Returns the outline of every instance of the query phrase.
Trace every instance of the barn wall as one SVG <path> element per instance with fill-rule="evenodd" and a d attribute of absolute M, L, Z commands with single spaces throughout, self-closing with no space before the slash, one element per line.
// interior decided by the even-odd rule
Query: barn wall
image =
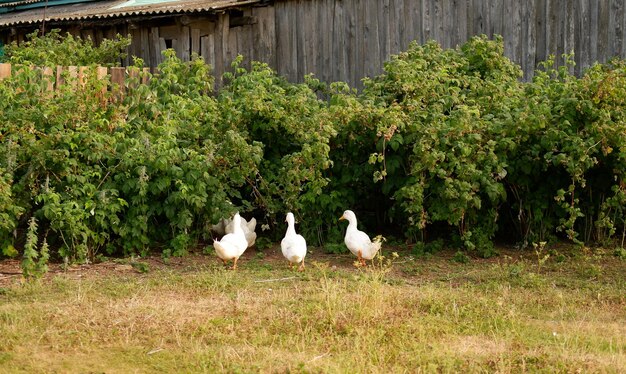
<path fill-rule="evenodd" d="M 228 67 L 231 60 L 239 53 L 250 59 L 266 62 L 291 81 L 301 81 L 306 73 L 313 73 L 324 81 L 344 81 L 358 87 L 362 77 L 380 74 L 384 62 L 391 55 L 406 49 L 412 39 L 422 43 L 433 38 L 444 47 L 454 47 L 476 34 L 503 35 L 505 43 L 505 54 L 522 66 L 527 80 L 538 64 L 552 54 L 559 55 L 575 50 L 576 74 L 596 61 L 606 61 L 614 55 L 626 57 L 626 7 L 623 0 L 527 0 L 506 2 L 499 0 L 276 0 L 273 5 L 240 9 L 218 14 L 199 16 L 178 16 L 156 19 L 136 19 L 115 25 L 82 24 L 68 29 L 75 35 L 90 36 L 96 41 L 118 34 L 132 34 L 133 40 L 129 52 L 144 59 L 147 65 L 156 66 L 162 59 L 160 51 L 168 47 L 174 48 L 180 57 L 187 61 L 195 51 L 213 65 L 218 76 Z"/>

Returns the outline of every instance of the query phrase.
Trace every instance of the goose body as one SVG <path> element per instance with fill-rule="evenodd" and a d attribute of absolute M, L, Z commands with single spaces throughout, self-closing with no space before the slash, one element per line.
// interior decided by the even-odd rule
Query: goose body
<path fill-rule="evenodd" d="M 286 217 L 286 222 L 289 224 L 285 236 L 281 242 L 281 250 L 284 257 L 288 260 L 290 265 L 300 263 L 298 270 L 303 271 L 304 269 L 304 261 L 307 251 L 306 239 L 295 232 L 295 219 L 293 214 L 289 212 Z"/>
<path fill-rule="evenodd" d="M 257 236 L 255 229 L 257 223 L 255 218 L 253 217 L 250 221 L 246 221 L 245 218 L 241 218 L 240 226 L 248 243 L 247 248 L 252 247 L 255 243 Z M 225 224 L 225 233 L 228 234 L 233 232 L 235 227 L 234 220 Z"/>
<path fill-rule="evenodd" d="M 221 240 L 215 240 L 213 244 L 217 255 L 225 264 L 228 261 L 233 260 L 233 270 L 237 268 L 237 262 L 239 257 L 244 253 L 248 246 L 248 242 L 241 226 L 241 218 L 237 212 L 233 219 L 234 225 L 233 232 L 227 234 L 221 238 Z"/>
<path fill-rule="evenodd" d="M 248 243 L 248 248 L 252 247 L 255 243 L 257 236 L 255 229 L 257 222 L 254 216 L 250 221 L 246 221 L 242 216 L 240 225 L 243 231 L 245 236 Z M 221 236 L 228 234 L 233 233 L 234 228 L 234 224 L 232 219 L 222 219 L 216 224 L 211 226 L 211 229 L 216 235 Z"/>
<path fill-rule="evenodd" d="M 376 240 L 372 241 L 366 233 L 357 229 L 357 220 L 355 214 L 350 210 L 346 210 L 339 219 L 340 220 L 346 219 L 349 222 L 344 239 L 345 244 L 350 251 L 352 253 L 357 256 L 362 265 L 366 265 L 364 260 L 372 260 L 380 249 L 382 244 L 382 240 Z"/>

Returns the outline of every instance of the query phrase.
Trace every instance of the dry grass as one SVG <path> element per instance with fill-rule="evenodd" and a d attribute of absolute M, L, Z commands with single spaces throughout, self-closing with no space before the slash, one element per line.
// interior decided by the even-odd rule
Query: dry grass
<path fill-rule="evenodd" d="M 352 269 L 350 257 L 315 256 L 304 275 L 290 272 L 272 256 L 264 259 L 250 254 L 238 272 L 223 270 L 213 259 L 196 256 L 163 266 L 152 260 L 150 273 L 140 274 L 108 264 L 66 273 L 55 272 L 40 283 L 24 284 L 4 281 L 0 294 L 0 372 L 104 372 L 111 373 L 176 372 L 508 372 L 620 372 L 626 365 L 626 262 L 609 256 L 578 256 L 561 263 L 549 262 L 540 267 L 530 259 L 501 256 L 495 260 L 474 260 L 469 264 L 455 264 L 445 256 L 415 259 L 403 255 L 392 265 L 366 269 Z"/>

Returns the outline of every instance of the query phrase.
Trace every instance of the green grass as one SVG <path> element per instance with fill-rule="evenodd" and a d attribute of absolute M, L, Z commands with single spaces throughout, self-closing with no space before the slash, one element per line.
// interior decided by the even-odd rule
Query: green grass
<path fill-rule="evenodd" d="M 198 256 L 182 260 L 183 266 L 151 265 L 148 274 L 134 270 L 98 272 L 84 270 L 79 278 L 75 272 L 55 273 L 38 283 L 4 285 L 0 297 L 0 372 L 151 372 L 493 372 L 618 372 L 626 366 L 626 261 L 613 256 L 578 256 L 561 262 L 502 256 L 491 260 L 471 259 L 467 264 L 452 261 L 453 254 L 420 258 L 402 255 L 393 262 L 363 269 L 352 268 L 350 256 L 318 255 L 309 262 L 305 273 L 292 272 L 272 255 L 261 258 L 250 253 L 237 272 L 222 269 L 214 258 Z"/>

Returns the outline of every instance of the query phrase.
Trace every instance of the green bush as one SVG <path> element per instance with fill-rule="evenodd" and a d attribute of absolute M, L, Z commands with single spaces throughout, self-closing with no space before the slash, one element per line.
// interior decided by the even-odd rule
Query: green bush
<path fill-rule="evenodd" d="M 130 38 L 117 35 L 115 39 L 104 39 L 97 47 L 91 38 L 84 39 L 67 33 L 63 36 L 59 29 L 53 29 L 43 36 L 37 31 L 27 35 L 27 40 L 19 44 L 15 42 L 4 46 L 4 56 L 0 56 L 6 62 L 13 64 L 19 64 L 41 66 L 86 66 L 90 65 L 117 66 L 126 56 L 126 50 L 131 42 Z"/>
<path fill-rule="evenodd" d="M 433 41 L 421 46 L 415 43 L 385 64 L 383 75 L 365 80 L 361 93 L 342 83 L 324 84 L 309 76 L 303 84 L 291 84 L 260 62 L 246 70 L 238 57 L 216 93 L 210 67 L 197 57 L 187 64 L 168 51 L 156 74 L 139 73 L 143 63 L 137 59 L 122 96 L 104 90 L 107 81 L 96 80 L 92 73 L 82 86 L 66 75 L 68 84 L 49 92 L 40 71 L 16 64 L 13 76 L 0 82 L 0 227 L 0 248 L 4 256 L 16 256 L 15 243 L 24 243 L 25 267 L 35 275 L 39 239 L 33 232 L 44 233 L 52 256 L 70 261 L 91 261 L 100 254 L 143 254 L 158 247 L 164 256 L 182 255 L 207 237 L 210 225 L 238 210 L 256 216 L 266 238 L 279 239 L 284 233 L 284 212 L 293 211 L 309 244 L 326 244 L 326 251 L 338 252 L 345 228 L 336 222 L 343 209 L 356 210 L 361 230 L 412 239 L 416 254 L 438 252 L 446 243 L 457 250 L 459 261 L 469 257 L 461 250 L 470 250 L 483 257 L 495 255 L 494 237 L 528 244 L 556 239 L 612 244 L 626 236 L 626 163 L 626 64 L 620 60 L 592 66 L 580 79 L 570 74 L 568 66 L 555 67 L 549 59 L 531 82 L 521 83 L 519 68 L 504 56 L 502 40 L 475 37 L 459 48 L 444 50 Z M 48 41 L 33 41 L 21 52 L 12 49 L 13 62 L 53 63 L 29 57 L 52 43 L 79 48 L 77 40 L 51 35 Z M 105 59 L 96 53 L 90 59 Z"/>
<path fill-rule="evenodd" d="M 365 88 L 359 99 L 361 106 L 354 113 L 353 121 L 358 122 L 358 127 L 371 129 L 368 135 L 376 140 L 375 147 L 370 146 L 370 163 L 380 166 L 373 174 L 374 180 L 381 183 L 380 192 L 390 198 L 390 215 L 403 225 L 407 234 L 416 236 L 430 225 L 444 223 L 455 229 L 467 248 L 474 249 L 478 243 L 472 233 L 479 231 L 490 240 L 497 230 L 497 209 L 506 199 L 504 180 L 507 173 L 506 159 L 500 156 L 510 143 L 504 130 L 513 123 L 512 113 L 520 104 L 523 92 L 519 81 L 520 69 L 503 56 L 502 40 L 493 41 L 476 37 L 459 49 L 442 50 L 434 41 L 422 46 L 412 43 L 408 50 L 394 57 L 385 64 L 384 73 L 375 79 L 365 81 Z"/>

